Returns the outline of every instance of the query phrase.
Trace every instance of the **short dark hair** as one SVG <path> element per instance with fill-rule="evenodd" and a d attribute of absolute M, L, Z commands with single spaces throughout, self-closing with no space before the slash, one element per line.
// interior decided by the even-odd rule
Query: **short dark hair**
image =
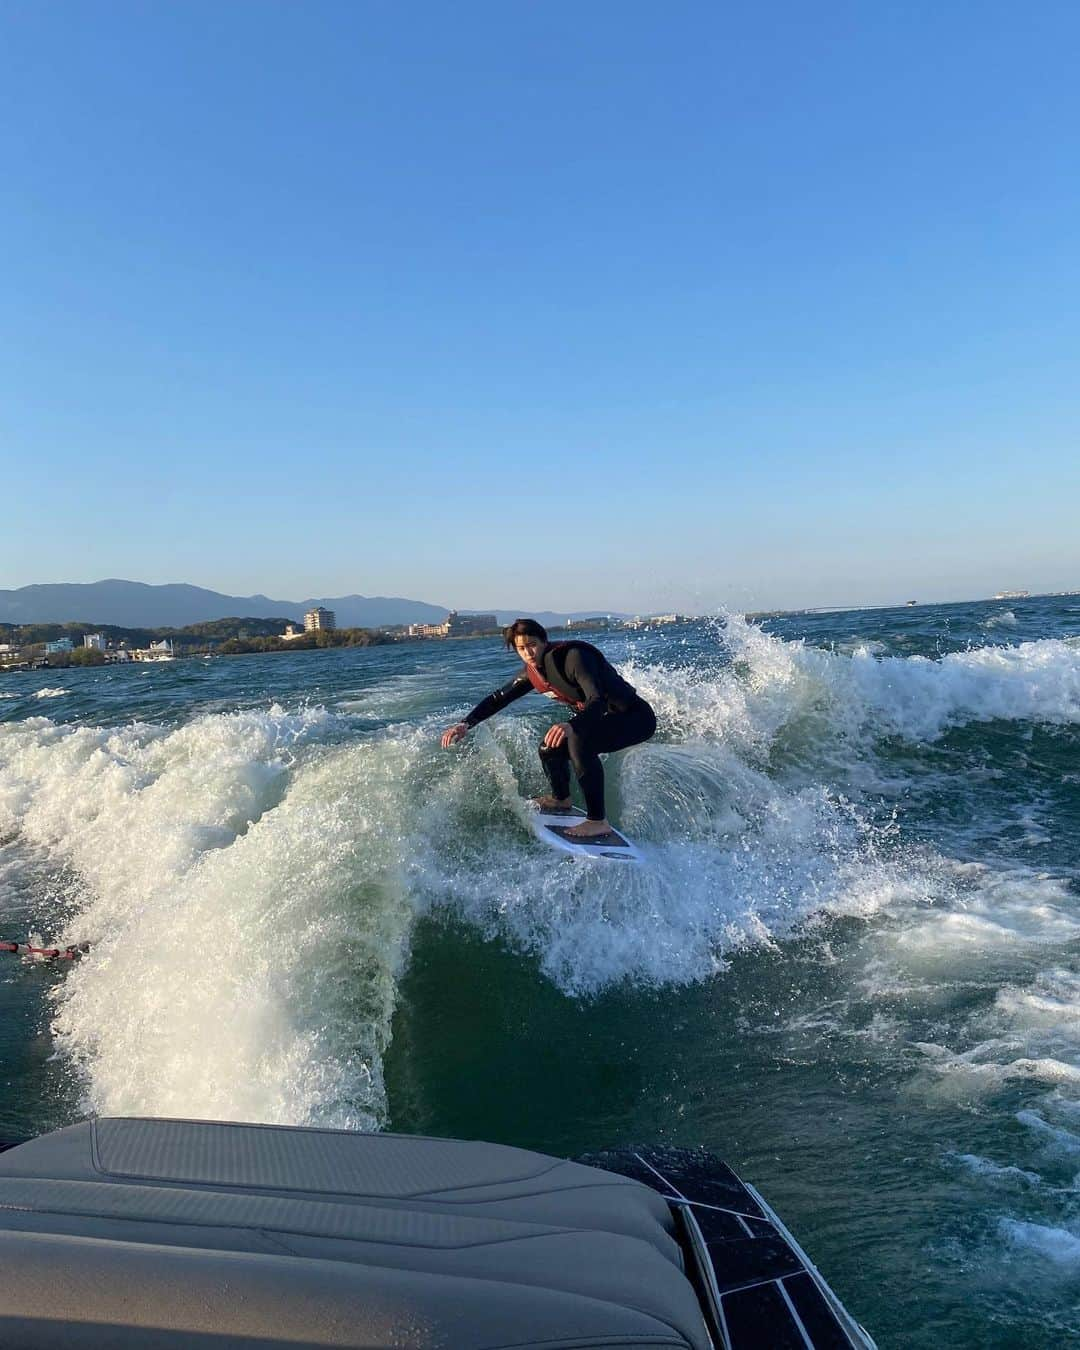
<path fill-rule="evenodd" d="M 503 629 L 503 637 L 506 647 L 510 649 L 515 649 L 515 642 L 518 637 L 532 637 L 537 638 L 544 642 L 548 642 L 548 634 L 546 629 L 536 621 L 528 618 L 519 618 Z"/>

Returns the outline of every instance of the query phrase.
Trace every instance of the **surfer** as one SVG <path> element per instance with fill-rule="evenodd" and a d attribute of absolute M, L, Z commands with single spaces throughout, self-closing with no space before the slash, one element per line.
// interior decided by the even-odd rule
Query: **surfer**
<path fill-rule="evenodd" d="M 535 801 L 542 810 L 570 809 L 570 769 L 572 765 L 584 797 L 588 818 L 564 833 L 568 837 L 579 839 L 599 838 L 613 832 L 605 811 L 603 769 L 599 754 L 620 750 L 649 739 L 656 730 L 656 717 L 650 705 L 626 682 L 595 646 L 579 640 L 550 643 L 547 631 L 536 620 L 520 618 L 503 630 L 505 645 L 516 652 L 525 666 L 512 679 L 478 703 L 464 720 L 447 729 L 440 740 L 444 749 L 465 737 L 472 728 L 534 689 L 575 709 L 572 719 L 551 725 L 538 750 L 552 793 Z"/>

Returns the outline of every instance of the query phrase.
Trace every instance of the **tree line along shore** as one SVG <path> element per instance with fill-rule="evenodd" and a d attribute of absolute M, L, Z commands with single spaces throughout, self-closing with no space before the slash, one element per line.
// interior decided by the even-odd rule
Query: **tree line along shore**
<path fill-rule="evenodd" d="M 401 640 L 402 634 L 391 631 L 363 628 L 320 629 L 285 640 L 281 632 L 295 621 L 283 618 L 236 617 L 203 622 L 179 628 L 173 627 L 145 628 L 71 622 L 18 624 L 0 623 L 0 661 L 0 670 L 6 665 L 45 664 L 50 668 L 103 665 L 125 653 L 150 648 L 154 643 L 169 642 L 176 657 L 241 654 L 379 645 Z M 86 633 L 101 635 L 106 650 L 82 645 Z M 46 653 L 46 645 L 65 639 L 71 640 L 72 650 Z"/>
<path fill-rule="evenodd" d="M 167 659 L 220 655 L 234 655 L 380 645 L 425 639 L 431 633 L 414 631 L 419 625 L 397 625 L 380 628 L 352 627 L 296 631 L 296 620 L 281 617 L 259 618 L 249 616 L 224 618 L 183 626 L 140 627 L 80 622 L 0 623 L 0 671 L 42 667 L 53 668 L 95 666 L 134 659 L 162 659 L 161 643 L 168 647 Z M 608 618 L 569 620 L 556 631 L 583 631 L 685 621 L 684 616 L 670 615 L 616 625 Z M 458 632 L 440 632 L 438 636 L 450 641 L 501 636 L 502 628 L 485 626 Z M 67 649 L 55 650 L 58 643 Z"/>

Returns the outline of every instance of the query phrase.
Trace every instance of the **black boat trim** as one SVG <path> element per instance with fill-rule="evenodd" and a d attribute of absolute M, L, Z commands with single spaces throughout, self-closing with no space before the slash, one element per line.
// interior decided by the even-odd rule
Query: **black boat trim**
<path fill-rule="evenodd" d="M 692 1282 L 703 1288 L 707 1295 L 702 1307 L 707 1313 L 708 1330 L 714 1338 L 718 1338 L 723 1350 L 733 1350 L 733 1343 L 723 1308 L 723 1302 L 710 1253 L 693 1211 L 693 1201 L 672 1206 L 682 1221 L 695 1264 L 697 1279 Z M 807 1274 L 826 1298 L 830 1309 L 837 1317 L 839 1328 L 848 1339 L 853 1350 L 861 1350 L 862 1346 L 875 1344 L 857 1323 L 858 1338 L 854 1338 L 849 1325 L 853 1320 L 825 1284 L 820 1274 L 797 1245 L 792 1245 L 805 1262 L 805 1269 L 794 1276 L 753 1281 L 725 1292 L 732 1294 L 775 1285 L 807 1350 L 815 1350 L 815 1344 L 785 1286 L 785 1279 Z"/>
<path fill-rule="evenodd" d="M 786 1289 L 783 1281 L 779 1280 L 775 1282 L 795 1324 L 809 1350 L 814 1350 L 814 1345 L 798 1312 Z"/>
<path fill-rule="evenodd" d="M 665 1176 L 639 1152 L 635 1150 L 631 1155 L 650 1171 L 662 1184 L 668 1190 L 675 1196 L 686 1203 L 690 1203 L 687 1197 Z"/>
<path fill-rule="evenodd" d="M 686 1238 L 686 1243 L 694 1265 L 694 1277 L 692 1281 L 704 1296 L 701 1300 L 703 1312 L 706 1316 L 708 1332 L 714 1339 L 718 1338 L 723 1350 L 734 1350 L 727 1326 L 713 1264 L 704 1238 L 693 1212 L 690 1202 L 685 1201 L 680 1205 L 673 1206 L 673 1210 L 682 1223 Z"/>
<path fill-rule="evenodd" d="M 744 1185 L 797 1256 L 848 1336 L 857 1350 L 860 1338 L 871 1345 L 876 1345 L 871 1336 L 852 1316 L 830 1287 L 818 1269 L 789 1229 L 751 1183 L 743 1181 Z"/>
<path fill-rule="evenodd" d="M 675 1221 L 678 1241 L 683 1251 L 686 1275 L 697 1293 L 710 1339 L 719 1350 L 742 1350 L 758 1341 L 747 1340 L 747 1316 L 757 1300 L 765 1299 L 786 1322 L 789 1336 L 804 1350 L 820 1350 L 826 1344 L 836 1350 L 876 1350 L 874 1340 L 844 1306 L 800 1244 L 761 1194 L 718 1160 L 699 1150 L 637 1147 L 588 1156 L 583 1160 L 635 1178 L 652 1187 L 666 1202 Z M 683 1188 L 693 1191 L 698 1167 L 708 1161 L 737 1188 L 731 1195 L 737 1206 L 711 1203 L 711 1199 L 692 1199 Z M 762 1263 L 755 1271 L 745 1258 L 760 1241 Z M 711 1233 L 722 1215 L 728 1232 Z"/>

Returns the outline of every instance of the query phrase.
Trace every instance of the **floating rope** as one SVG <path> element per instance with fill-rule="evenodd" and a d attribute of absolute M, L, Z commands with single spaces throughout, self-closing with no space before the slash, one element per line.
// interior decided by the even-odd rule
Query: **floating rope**
<path fill-rule="evenodd" d="M 50 948 L 36 947 L 28 944 L 8 941 L 0 941 L 0 953 L 4 952 L 17 955 L 33 961 L 76 960 L 89 950 L 91 944 L 87 942 L 78 943 L 64 948 Z"/>

